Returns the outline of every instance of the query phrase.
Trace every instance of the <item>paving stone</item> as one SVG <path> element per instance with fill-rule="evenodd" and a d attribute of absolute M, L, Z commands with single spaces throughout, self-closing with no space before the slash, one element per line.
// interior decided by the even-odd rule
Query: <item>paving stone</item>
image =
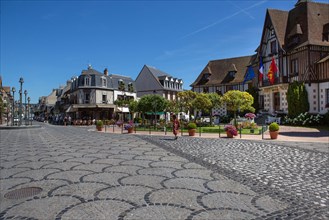
<path fill-rule="evenodd" d="M 329 194 L 328 153 L 312 150 L 302 149 L 294 145 L 288 146 L 283 143 L 252 141 L 241 141 L 234 139 L 215 139 L 180 137 L 175 141 L 168 137 L 132 135 L 94 132 L 94 127 L 65 127 L 43 124 L 41 129 L 1 130 L 0 150 L 0 182 L 1 190 L 0 219 L 328 219 Z M 40 187 L 44 190 L 39 195 L 18 199 L 6 199 L 3 194 L 22 187 Z"/>

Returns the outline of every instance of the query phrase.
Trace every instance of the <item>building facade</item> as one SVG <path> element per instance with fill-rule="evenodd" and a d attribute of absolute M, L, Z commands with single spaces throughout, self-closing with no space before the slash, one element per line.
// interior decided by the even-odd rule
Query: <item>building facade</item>
<path fill-rule="evenodd" d="M 260 105 L 266 110 L 272 113 L 279 111 L 288 112 L 287 91 L 290 83 L 295 81 L 304 82 L 308 94 L 308 98 L 310 106 L 309 113 L 326 113 L 328 109 L 326 106 L 329 102 L 329 9 L 329 4 L 319 3 L 303 0 L 305 1 L 298 1 L 293 9 L 289 11 L 283 11 L 271 9 L 267 9 L 260 45 L 258 49 L 258 58 L 262 59 L 264 67 L 264 77 L 258 83 L 260 91 Z M 273 58 L 278 69 L 274 76 L 274 83 L 270 83 L 267 75 L 272 61 Z"/>
<path fill-rule="evenodd" d="M 177 100 L 177 93 L 183 91 L 183 80 L 174 77 L 162 71 L 150 66 L 144 65 L 141 71 L 137 77 L 135 81 L 137 93 L 138 98 L 144 95 L 151 94 L 156 94 L 162 96 L 168 100 Z"/>
<path fill-rule="evenodd" d="M 71 114 L 73 118 L 80 119 L 113 119 L 118 112 L 129 112 L 126 110 L 117 108 L 114 102 L 120 98 L 136 100 L 136 94 L 134 81 L 129 77 L 122 76 L 113 74 L 109 75 L 106 68 L 103 73 L 93 69 L 89 64 L 88 69 L 82 71 L 81 75 L 72 79 L 70 94 L 70 105 L 66 112 Z"/>

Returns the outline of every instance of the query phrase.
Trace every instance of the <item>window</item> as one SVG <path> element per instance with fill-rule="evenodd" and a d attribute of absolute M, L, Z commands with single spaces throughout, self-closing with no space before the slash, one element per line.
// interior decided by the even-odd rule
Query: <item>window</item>
<path fill-rule="evenodd" d="M 102 87 L 107 87 L 107 81 L 105 77 L 102 77 L 101 79 L 101 83 Z"/>
<path fill-rule="evenodd" d="M 107 95 L 102 95 L 102 103 L 107 103 Z"/>
<path fill-rule="evenodd" d="M 124 91 L 125 89 L 125 84 L 121 78 L 118 82 L 118 88 L 120 91 Z"/>
<path fill-rule="evenodd" d="M 326 107 L 329 107 L 329 89 L 326 89 Z"/>
<path fill-rule="evenodd" d="M 207 87 L 203 87 L 203 92 L 205 93 L 209 93 L 209 88 Z"/>
<path fill-rule="evenodd" d="M 128 91 L 130 92 L 134 92 L 134 88 L 132 83 L 129 83 L 128 86 Z"/>
<path fill-rule="evenodd" d="M 229 71 L 229 75 L 231 78 L 235 78 L 236 71 Z"/>
<path fill-rule="evenodd" d="M 276 40 L 275 40 L 271 42 L 271 52 L 272 54 L 276 54 L 277 52 L 277 44 Z"/>
<path fill-rule="evenodd" d="M 90 94 L 88 93 L 86 94 L 85 95 L 85 102 L 84 103 L 86 104 L 90 103 Z"/>
<path fill-rule="evenodd" d="M 84 85 L 86 86 L 90 86 L 91 84 L 91 77 L 90 76 L 86 76 L 85 79 Z"/>
<path fill-rule="evenodd" d="M 295 59 L 291 60 L 291 75 L 294 76 L 298 75 L 298 59 Z"/>

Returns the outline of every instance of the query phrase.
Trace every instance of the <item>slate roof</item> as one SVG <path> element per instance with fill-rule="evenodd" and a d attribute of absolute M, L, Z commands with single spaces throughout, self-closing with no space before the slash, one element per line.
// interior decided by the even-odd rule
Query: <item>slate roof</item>
<path fill-rule="evenodd" d="M 150 72 L 157 78 L 164 76 L 168 77 L 172 77 L 171 75 L 155 68 L 156 67 L 150 67 L 152 66 L 145 65 L 145 67 L 149 69 Z"/>
<path fill-rule="evenodd" d="M 243 82 L 244 78 L 247 68 L 251 63 L 253 56 L 242 56 L 244 57 L 239 57 L 217 60 L 209 61 L 205 68 L 202 71 L 194 83 L 191 84 L 191 86 L 206 85 L 232 84 L 239 83 Z M 234 77 L 228 72 L 235 72 Z M 204 80 L 208 74 L 209 75 L 208 80 Z"/>
<path fill-rule="evenodd" d="M 82 70 L 81 75 L 104 75 L 104 74 L 98 71 L 93 69 L 91 65 L 89 65 L 87 70 Z"/>

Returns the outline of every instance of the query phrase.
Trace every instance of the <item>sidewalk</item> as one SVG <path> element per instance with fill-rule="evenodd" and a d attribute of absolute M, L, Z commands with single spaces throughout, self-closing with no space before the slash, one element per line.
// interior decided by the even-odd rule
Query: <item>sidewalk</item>
<path fill-rule="evenodd" d="M 273 142 L 279 142 L 283 141 L 288 142 L 306 142 L 325 143 L 329 143 L 329 131 L 320 130 L 313 128 L 296 127 L 286 126 L 280 126 L 278 139 L 274 140 L 270 139 L 269 131 L 266 131 L 263 136 L 261 135 L 248 135 L 244 134 L 236 136 L 235 139 L 254 140 L 269 140 Z M 156 131 L 134 131 L 133 134 L 151 135 L 164 136 L 173 136 L 172 132 Z M 201 133 L 201 137 L 198 131 L 194 137 L 209 138 L 219 138 L 219 135 L 218 133 Z M 122 129 L 118 127 L 114 127 L 114 132 L 113 131 L 113 127 L 107 127 L 105 132 L 104 128 L 102 132 L 110 133 L 127 133 L 127 131 Z M 226 134 L 221 133 L 220 138 L 226 138 Z M 184 132 L 183 135 L 184 136 L 188 136 L 188 132 Z M 182 136 L 181 134 L 178 136 Z"/>

